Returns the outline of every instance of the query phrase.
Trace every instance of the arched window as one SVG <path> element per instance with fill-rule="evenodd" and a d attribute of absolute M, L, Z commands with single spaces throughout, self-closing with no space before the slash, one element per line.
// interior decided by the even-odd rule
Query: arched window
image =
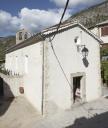
<path fill-rule="evenodd" d="M 27 31 L 24 36 L 25 41 L 28 37 L 27 33 Z"/>

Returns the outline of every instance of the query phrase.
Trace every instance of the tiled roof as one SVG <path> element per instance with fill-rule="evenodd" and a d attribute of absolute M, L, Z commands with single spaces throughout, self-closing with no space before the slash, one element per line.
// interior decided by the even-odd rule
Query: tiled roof
<path fill-rule="evenodd" d="M 108 20 L 105 21 L 97 24 L 96 26 L 105 25 L 103 24 L 108 24 Z"/>

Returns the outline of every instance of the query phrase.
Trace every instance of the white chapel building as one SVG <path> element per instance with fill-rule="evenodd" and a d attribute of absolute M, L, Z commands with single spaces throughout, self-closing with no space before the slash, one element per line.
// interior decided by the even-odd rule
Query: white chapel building
<path fill-rule="evenodd" d="M 51 27 L 29 38 L 27 36 L 27 31 L 21 31 L 17 32 L 16 36 L 17 36 L 16 40 L 17 44 L 7 50 L 5 67 L 7 71 L 8 71 L 14 76 L 21 76 L 23 80 L 22 84 L 17 86 L 24 88 L 24 94 L 20 94 L 28 99 L 31 104 L 41 113 L 45 113 L 46 114 L 55 110 L 61 109 L 65 110 L 71 108 L 74 104 L 88 102 L 96 99 L 101 96 L 101 86 L 100 63 L 100 45 L 102 41 L 95 35 L 79 23 L 63 23 L 60 27 L 58 31 L 56 30 L 56 26 Z M 56 34 L 55 37 L 51 44 L 51 38 Z M 22 41 L 20 40 L 25 39 Z M 26 37 L 26 39 L 23 38 Z"/>

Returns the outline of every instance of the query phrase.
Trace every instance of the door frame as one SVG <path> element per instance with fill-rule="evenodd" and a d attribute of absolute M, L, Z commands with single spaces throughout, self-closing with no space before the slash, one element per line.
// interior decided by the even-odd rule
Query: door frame
<path fill-rule="evenodd" d="M 86 73 L 84 72 L 79 72 L 75 73 L 71 73 L 71 95 L 72 99 L 71 97 L 72 102 L 72 106 L 74 104 L 73 95 L 73 78 L 76 77 L 81 77 L 79 76 L 83 77 L 81 79 L 81 83 L 80 88 L 82 93 L 81 94 L 81 103 L 87 102 L 86 101 Z"/>

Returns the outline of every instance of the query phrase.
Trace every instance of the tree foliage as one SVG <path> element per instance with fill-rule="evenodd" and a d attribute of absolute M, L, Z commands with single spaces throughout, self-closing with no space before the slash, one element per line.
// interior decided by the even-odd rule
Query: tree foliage
<path fill-rule="evenodd" d="M 105 48 L 101 48 L 101 65 L 102 77 L 104 82 L 108 82 L 108 60 L 103 60 L 102 62 L 102 57 L 104 56 L 108 56 L 108 48 L 107 47 Z"/>

